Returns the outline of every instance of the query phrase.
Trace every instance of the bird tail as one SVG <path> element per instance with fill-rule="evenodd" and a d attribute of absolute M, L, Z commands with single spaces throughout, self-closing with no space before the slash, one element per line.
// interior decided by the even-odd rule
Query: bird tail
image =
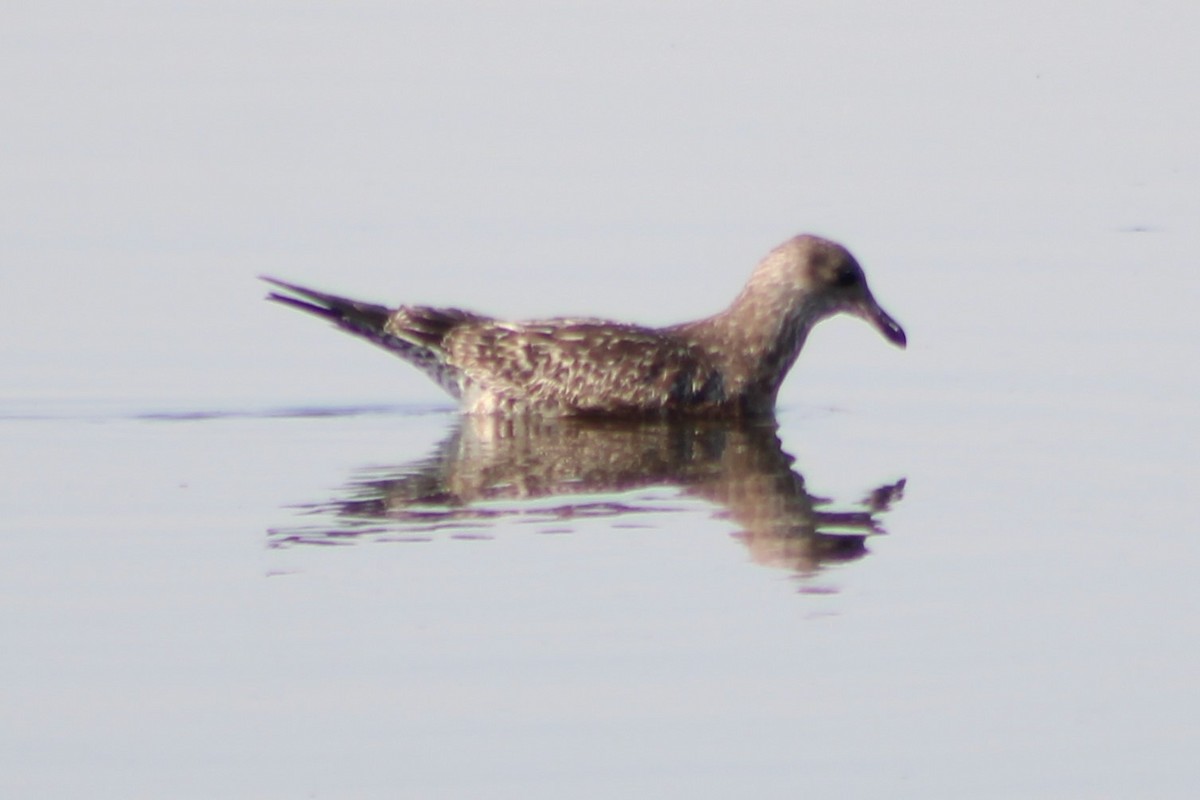
<path fill-rule="evenodd" d="M 271 291 L 266 299 L 304 311 L 327 320 L 346 332 L 362 337 L 389 349 L 396 350 L 395 337 L 385 330 L 392 312 L 384 306 L 357 301 L 321 292 L 266 276 L 259 276 L 265 281 L 287 292 Z"/>
<path fill-rule="evenodd" d="M 271 292 L 266 299 L 295 308 L 327 320 L 346 332 L 365 339 L 415 365 L 455 397 L 460 397 L 461 389 L 458 369 L 450 365 L 444 342 L 448 335 L 458 326 L 491 319 L 457 309 L 420 306 L 402 306 L 394 310 L 381 306 L 324 293 L 262 275 L 261 279 L 285 291 Z"/>

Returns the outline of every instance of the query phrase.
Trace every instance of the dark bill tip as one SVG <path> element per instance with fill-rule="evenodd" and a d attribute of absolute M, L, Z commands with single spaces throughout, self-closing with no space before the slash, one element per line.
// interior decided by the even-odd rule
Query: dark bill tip
<path fill-rule="evenodd" d="M 876 304 L 872 304 L 866 311 L 864 315 L 880 332 L 888 340 L 902 349 L 906 348 L 907 342 L 906 334 L 902 327 Z"/>

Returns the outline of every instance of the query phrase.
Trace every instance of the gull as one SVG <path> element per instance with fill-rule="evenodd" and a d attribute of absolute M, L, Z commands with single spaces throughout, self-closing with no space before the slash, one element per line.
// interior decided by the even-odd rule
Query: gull
<path fill-rule="evenodd" d="M 416 366 L 456 398 L 465 414 L 628 417 L 675 417 L 750 418 L 772 416 L 778 392 L 815 324 L 842 312 L 865 319 L 898 348 L 907 346 L 904 330 L 874 299 L 859 263 L 843 245 L 814 235 L 798 235 L 775 248 L 756 266 L 744 288 L 727 309 L 705 319 L 659 328 L 589 318 L 566 318 L 511 322 L 455 308 L 404 305 L 394 308 L 348 299 L 265 276 L 261 278 L 278 288 L 267 299 L 322 317 L 343 330 L 374 343 Z"/>

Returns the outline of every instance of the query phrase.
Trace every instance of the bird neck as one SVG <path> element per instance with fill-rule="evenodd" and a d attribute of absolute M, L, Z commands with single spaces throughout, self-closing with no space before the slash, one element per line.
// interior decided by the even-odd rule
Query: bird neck
<path fill-rule="evenodd" d="M 812 327 L 821 317 L 820 308 L 807 297 L 788 296 L 776 291 L 765 291 L 752 281 L 727 309 L 711 317 L 692 324 L 691 335 L 706 346 L 707 351 L 718 360 L 728 388 L 736 392 L 769 396 L 772 400 L 798 356 Z"/>

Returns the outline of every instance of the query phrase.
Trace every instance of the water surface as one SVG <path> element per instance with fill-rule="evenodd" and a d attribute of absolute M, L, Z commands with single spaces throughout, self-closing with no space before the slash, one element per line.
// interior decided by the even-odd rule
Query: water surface
<path fill-rule="evenodd" d="M 620 5 L 550 10 L 542 5 L 362 3 L 26 5 L 0 12 L 0 73 L 11 114 L 0 153 L 0 593 L 0 796 L 49 798 L 521 797 L 1194 798 L 1200 785 L 1191 745 L 1200 716 L 1196 508 L 1199 186 L 1196 11 L 1176 4 L 970 7 Z M 855 319 L 821 324 L 782 391 L 778 427 L 483 425 L 458 419 L 433 384 L 395 359 L 262 299 L 262 272 L 378 302 L 446 303 L 511 317 L 575 314 L 666 324 L 710 314 L 729 302 L 759 256 L 800 230 L 843 240 L 863 263 L 875 294 L 910 334 L 902 353 Z"/>

